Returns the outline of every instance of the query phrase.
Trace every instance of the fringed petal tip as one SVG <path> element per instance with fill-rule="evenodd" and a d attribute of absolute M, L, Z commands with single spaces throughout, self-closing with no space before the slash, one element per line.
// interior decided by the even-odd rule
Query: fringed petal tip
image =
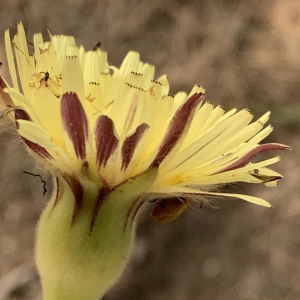
<path fill-rule="evenodd" d="M 291 151 L 291 147 L 287 145 L 278 143 L 269 143 L 267 144 L 262 144 L 267 146 L 267 149 L 265 151 L 283 150 L 287 150 Z"/>
<path fill-rule="evenodd" d="M 285 147 L 284 151 L 285 150 L 292 151 L 292 148 L 290 146 L 282 144 L 279 144 Z"/>
<path fill-rule="evenodd" d="M 271 143 L 267 143 L 269 144 L 265 144 L 259 145 L 250 151 L 245 155 L 236 161 L 219 172 L 220 173 L 236 169 L 241 168 L 245 166 L 251 162 L 256 156 L 264 152 L 265 152 L 277 150 L 283 151 L 281 150 L 290 150 L 292 149 L 288 146 L 283 144 Z M 279 159 L 281 159 L 280 156 Z"/>

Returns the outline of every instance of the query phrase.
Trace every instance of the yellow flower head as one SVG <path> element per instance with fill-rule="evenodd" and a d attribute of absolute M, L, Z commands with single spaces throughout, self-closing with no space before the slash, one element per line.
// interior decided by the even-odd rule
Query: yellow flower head
<path fill-rule="evenodd" d="M 237 112 L 234 108 L 226 114 L 222 106 L 215 107 L 212 103 L 203 101 L 206 91 L 200 86 L 196 85 L 188 95 L 182 91 L 173 96 L 169 95 L 169 85 L 166 75 L 154 80 L 154 66 L 141 62 L 138 52 L 129 52 L 119 68 L 109 65 L 106 52 L 98 48 L 93 51 L 87 51 L 81 46 L 76 46 L 74 37 L 68 36 L 50 36 L 50 41 L 44 42 L 41 34 L 35 34 L 33 43 L 34 55 L 29 54 L 27 39 L 21 22 L 13 41 L 17 65 L 16 70 L 8 29 L 5 34 L 5 44 L 13 87 L 11 87 L 1 78 L 1 97 L 9 116 L 16 124 L 19 133 L 34 156 L 45 161 L 47 166 L 65 177 L 80 178 L 84 172 L 93 180 L 101 182 L 101 186 L 111 189 L 153 168 L 159 169 L 156 178 L 144 195 L 146 199 L 165 199 L 165 204 L 176 205 L 174 197 L 185 204 L 186 199 L 209 196 L 235 197 L 265 206 L 271 206 L 266 201 L 252 196 L 214 192 L 215 185 L 237 182 L 263 183 L 274 186 L 282 176 L 266 167 L 277 162 L 280 158 L 276 157 L 258 162 L 252 162 L 253 158 L 262 152 L 273 150 L 285 150 L 290 148 L 280 144 L 258 144 L 273 130 L 272 126 L 263 127 L 269 118 L 269 111 L 252 124 L 253 115 L 246 109 Z"/>

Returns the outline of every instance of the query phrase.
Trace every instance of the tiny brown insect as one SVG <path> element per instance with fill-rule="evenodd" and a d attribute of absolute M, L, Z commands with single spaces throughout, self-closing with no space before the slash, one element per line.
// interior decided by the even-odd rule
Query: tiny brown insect
<path fill-rule="evenodd" d="M 45 82 L 47 82 L 49 78 L 49 72 L 47 71 L 46 70 L 44 78 Z"/>
<path fill-rule="evenodd" d="M 40 72 L 40 75 L 44 75 L 42 78 L 41 76 L 40 83 L 44 82 L 45 86 L 48 87 L 48 86 L 47 82 L 50 76 L 49 72 L 48 71 L 44 72 Z"/>
<path fill-rule="evenodd" d="M 98 48 L 99 50 L 102 43 L 100 41 L 93 47 L 93 51 L 96 51 Z"/>
<path fill-rule="evenodd" d="M 152 218 L 158 221 L 163 222 L 168 222 L 172 221 L 176 219 L 187 209 L 187 205 L 191 204 L 192 199 L 190 198 L 176 197 L 171 197 L 169 198 L 165 198 L 157 200 L 156 200 L 151 214 Z"/>

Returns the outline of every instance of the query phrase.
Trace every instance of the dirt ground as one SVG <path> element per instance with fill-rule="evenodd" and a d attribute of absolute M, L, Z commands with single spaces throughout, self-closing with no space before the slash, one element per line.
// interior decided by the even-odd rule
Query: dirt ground
<path fill-rule="evenodd" d="M 272 203 L 275 209 L 268 209 L 246 203 L 241 200 L 219 200 L 216 204 L 222 209 L 202 208 L 196 205 L 174 222 L 160 225 L 149 217 L 149 209 L 141 216 L 134 253 L 128 267 L 117 285 L 105 296 L 104 300 L 195 300 L 225 300 L 229 299 L 250 300 L 300 300 L 300 161 L 299 157 L 300 139 L 300 0 L 223 0 L 219 1 L 199 0 L 109 0 L 59 0 L 0 0 L 0 59 L 3 63 L 1 71 L 7 77 L 7 68 L 2 36 L 6 28 L 10 28 L 13 36 L 18 21 L 22 20 L 30 40 L 34 32 L 42 32 L 46 38 L 48 28 L 52 34 L 74 34 L 78 43 L 89 49 L 101 40 L 103 50 L 107 51 L 110 64 L 119 65 L 128 50 L 140 51 L 142 60 L 156 65 L 157 77 L 166 73 L 170 81 L 172 94 L 182 89 L 189 92 L 195 82 L 206 87 L 207 99 L 228 109 L 249 107 L 257 118 L 266 111 L 271 110 L 271 123 L 276 129 L 266 140 L 288 144 L 292 147 L 292 152 L 282 153 L 282 161 L 273 168 L 285 176 L 277 188 L 268 188 L 263 185 L 242 184 L 224 188 L 262 197 Z M 6 131 L 11 125 L 7 119 L 2 117 L 0 131 L 0 300 L 42 300 L 40 285 L 34 264 L 34 246 L 35 226 L 51 192 L 51 179 L 45 174 L 41 174 L 47 181 L 48 193 L 43 197 L 43 186 L 39 178 L 28 175 L 22 171 L 37 173 L 36 165 L 16 135 Z"/>

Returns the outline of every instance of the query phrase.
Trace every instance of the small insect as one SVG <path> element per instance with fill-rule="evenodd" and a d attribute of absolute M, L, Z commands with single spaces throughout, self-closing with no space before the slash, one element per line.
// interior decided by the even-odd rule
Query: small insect
<path fill-rule="evenodd" d="M 100 41 L 93 47 L 93 51 L 96 51 L 98 48 L 99 50 L 102 43 Z"/>
<path fill-rule="evenodd" d="M 50 76 L 49 72 L 47 71 L 45 72 L 41 72 L 37 73 L 32 76 L 32 81 L 30 82 L 30 86 L 35 87 L 36 87 L 35 81 L 37 80 L 39 82 L 39 86 L 41 86 L 41 83 L 44 82 L 45 86 L 48 87 L 48 85 L 47 81 L 49 80 Z"/>
<path fill-rule="evenodd" d="M 40 83 L 43 82 L 44 82 L 46 87 L 48 87 L 48 85 L 47 81 L 49 80 L 50 76 L 49 72 L 47 71 L 45 72 L 41 72 L 39 73 L 45 75 L 40 79 Z"/>
<path fill-rule="evenodd" d="M 187 209 L 187 205 L 191 204 L 192 199 L 190 198 L 176 197 L 171 197 L 169 198 L 165 198 L 156 200 L 151 214 L 152 218 L 156 220 L 157 221 L 164 222 L 168 222 L 172 221 L 176 219 Z"/>
<path fill-rule="evenodd" d="M 45 82 L 47 82 L 49 78 L 49 72 L 47 71 L 46 70 L 45 74 L 44 78 L 43 78 Z"/>

